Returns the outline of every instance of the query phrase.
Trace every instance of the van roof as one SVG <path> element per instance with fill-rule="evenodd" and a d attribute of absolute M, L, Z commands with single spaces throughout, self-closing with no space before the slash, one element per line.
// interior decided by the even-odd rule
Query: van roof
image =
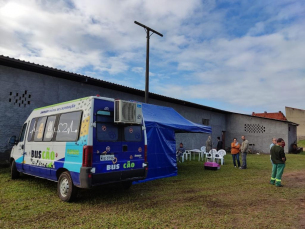
<path fill-rule="evenodd" d="M 47 108 L 54 107 L 60 105 L 67 104 L 72 102 L 76 102 L 82 100 L 90 98 L 101 99 L 110 101 L 114 101 L 114 99 L 110 98 L 95 96 L 87 96 L 89 97 L 85 97 L 74 100 L 72 100 L 60 103 L 49 105 L 50 106 L 41 107 L 34 109 L 34 111 Z"/>

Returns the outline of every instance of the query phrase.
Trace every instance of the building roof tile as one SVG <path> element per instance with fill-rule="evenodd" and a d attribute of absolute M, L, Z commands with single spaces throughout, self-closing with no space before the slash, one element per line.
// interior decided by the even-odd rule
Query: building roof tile
<path fill-rule="evenodd" d="M 265 118 L 274 119 L 278 120 L 287 121 L 287 120 L 285 116 L 281 111 L 273 113 L 267 113 L 266 111 L 263 113 L 258 113 L 252 112 L 252 116 L 261 117 Z"/>

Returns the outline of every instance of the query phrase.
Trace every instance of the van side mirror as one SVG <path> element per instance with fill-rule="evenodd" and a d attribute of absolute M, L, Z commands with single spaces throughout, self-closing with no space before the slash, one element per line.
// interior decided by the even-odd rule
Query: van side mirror
<path fill-rule="evenodd" d="M 12 136 L 11 138 L 10 136 L 9 142 L 8 142 L 10 146 L 12 146 L 16 144 L 17 143 L 16 136 Z"/>

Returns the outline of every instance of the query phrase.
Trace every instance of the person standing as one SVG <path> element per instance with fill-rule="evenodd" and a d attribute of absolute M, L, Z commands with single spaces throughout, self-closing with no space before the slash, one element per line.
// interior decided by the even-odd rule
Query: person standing
<path fill-rule="evenodd" d="M 246 140 L 245 136 L 242 136 L 241 138 L 243 141 L 241 145 L 241 146 L 240 150 L 241 148 L 242 158 L 242 167 L 241 165 L 240 169 L 247 169 L 247 163 L 246 159 L 249 146 L 249 144 L 248 140 Z"/>
<path fill-rule="evenodd" d="M 240 151 L 240 145 L 237 141 L 237 138 L 234 138 L 232 143 L 231 144 L 231 153 L 233 161 L 234 167 L 236 167 L 236 161 L 237 159 L 238 167 L 240 167 L 239 153 Z"/>
<path fill-rule="evenodd" d="M 177 160 L 178 162 L 182 162 L 182 156 L 185 151 L 184 146 L 183 148 L 183 143 L 181 142 L 178 150 L 177 151 Z"/>
<path fill-rule="evenodd" d="M 276 138 L 272 138 L 272 142 L 270 146 L 270 160 L 273 165 L 273 163 L 271 159 L 271 149 L 275 144 L 276 146 L 277 140 Z"/>
<path fill-rule="evenodd" d="M 281 183 L 281 179 L 285 166 L 286 159 L 283 147 L 282 146 L 284 142 L 285 141 L 281 138 L 277 139 L 277 144 L 271 147 L 271 158 L 273 163 L 270 184 L 274 185 L 274 183 L 276 187 L 283 187 L 283 185 Z"/>
<path fill-rule="evenodd" d="M 272 138 L 272 142 L 270 146 L 270 151 L 272 147 L 273 146 L 277 144 L 277 139 L 276 138 Z"/>
<path fill-rule="evenodd" d="M 212 148 L 212 143 L 211 136 L 208 136 L 208 138 L 206 142 L 206 152 L 209 153 Z"/>
<path fill-rule="evenodd" d="M 217 137 L 218 142 L 217 145 L 217 151 L 220 151 L 218 150 L 223 149 L 223 143 L 220 139 L 220 137 Z"/>
<path fill-rule="evenodd" d="M 284 150 L 285 145 L 285 141 L 283 140 L 282 147 Z"/>

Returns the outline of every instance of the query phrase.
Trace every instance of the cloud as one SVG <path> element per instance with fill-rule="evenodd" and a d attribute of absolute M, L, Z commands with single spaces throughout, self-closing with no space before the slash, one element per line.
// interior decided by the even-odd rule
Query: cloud
<path fill-rule="evenodd" d="M 177 98 L 191 100 L 208 100 L 220 103 L 225 101 L 227 105 L 230 104 L 231 109 L 246 113 L 250 111 L 261 110 L 269 110 L 274 111 L 283 110 L 285 105 L 290 104 L 294 107 L 300 107 L 303 103 L 305 82 L 304 77 L 304 63 L 305 55 L 303 51 L 305 44 L 303 38 L 305 35 L 304 24 L 295 24 L 271 34 L 258 36 L 246 36 L 230 40 L 221 38 L 210 41 L 205 41 L 190 48 L 183 50 L 181 54 L 176 57 L 179 69 L 189 71 L 193 68 L 193 74 L 187 78 L 195 83 L 190 82 L 189 85 L 177 85 L 173 84 L 159 85 L 156 89 L 159 93 Z M 274 101 L 281 101 L 279 104 Z"/>
<path fill-rule="evenodd" d="M 144 68 L 142 67 L 134 67 L 133 66 L 132 71 L 136 73 L 143 74 L 144 72 Z"/>
<path fill-rule="evenodd" d="M 247 113 L 259 110 L 284 110 L 284 105 L 305 109 L 301 98 L 305 96 L 304 83 L 305 14 L 305 2 L 289 0 L 267 2 L 225 1 L 173 0 L 167 1 L 119 0 L 87 1 L 78 0 L 70 1 L 12 1 L 0 1 L 0 54 L 6 55 L 24 60 L 83 74 L 144 90 L 145 80 L 146 46 L 146 34 L 144 29 L 133 23 L 136 20 L 162 33 L 163 37 L 153 34 L 150 38 L 150 90 L 156 93 L 204 104 L 213 104 L 220 108 Z M 274 103 L 275 99 L 282 102 Z"/>

